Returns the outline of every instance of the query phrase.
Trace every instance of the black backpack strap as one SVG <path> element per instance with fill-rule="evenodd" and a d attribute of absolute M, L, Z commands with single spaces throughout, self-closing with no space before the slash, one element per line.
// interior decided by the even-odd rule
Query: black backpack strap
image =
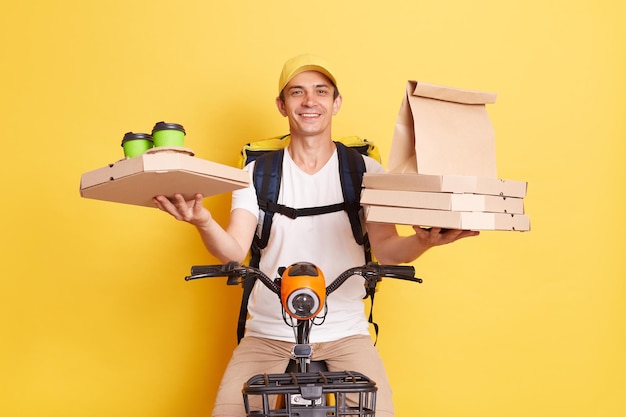
<path fill-rule="evenodd" d="M 372 262 L 371 249 L 368 236 L 364 229 L 364 225 L 362 221 L 362 208 L 360 204 L 360 199 L 362 188 L 362 179 L 366 169 L 362 154 L 354 148 L 348 147 L 337 141 L 337 148 L 339 159 L 339 166 L 343 192 L 346 209 L 351 224 L 354 237 L 357 243 L 364 246 L 364 250 L 366 263 Z M 369 297 L 371 301 L 370 314 L 368 320 L 374 327 L 376 337 L 375 344 L 378 338 L 379 327 L 377 323 L 373 321 L 373 313 L 375 288 L 368 288 L 365 297 Z"/>
<path fill-rule="evenodd" d="M 346 210 L 346 203 L 339 203 L 330 205 L 307 208 L 296 209 L 269 201 L 264 201 L 259 204 L 260 209 L 269 211 L 283 215 L 291 219 L 295 219 L 299 217 L 310 216 L 330 213 L 340 211 Z"/>
<path fill-rule="evenodd" d="M 268 152 L 256 158 L 253 176 L 253 180 L 257 195 L 258 205 L 267 207 L 267 203 L 261 203 L 271 201 L 276 202 L 280 189 L 280 182 L 282 175 L 282 161 L 285 150 L 281 149 L 276 151 Z M 251 255 L 250 266 L 258 268 L 260 261 L 260 251 L 267 246 L 274 212 L 263 207 L 263 225 L 259 235 L 258 233 L 254 236 L 251 248 Z M 238 321 L 237 332 L 238 343 L 243 338 L 245 331 L 245 324 L 247 319 L 248 301 L 257 278 L 247 278 L 243 284 L 243 292 Z"/>
<path fill-rule="evenodd" d="M 361 153 L 354 149 L 336 141 L 339 163 L 340 177 L 344 199 L 345 209 L 348 215 L 352 229 L 354 238 L 357 243 L 364 246 L 365 258 L 366 263 L 371 261 L 371 249 L 367 234 L 364 229 L 362 209 L 360 202 L 363 175 L 366 170 L 365 162 Z"/>
<path fill-rule="evenodd" d="M 264 154 L 256 159 L 253 175 L 253 180 L 257 196 L 257 200 L 263 216 L 263 221 L 261 230 L 256 234 L 253 242 L 251 266 L 258 267 L 260 256 L 260 250 L 266 248 L 269 238 L 273 216 L 276 211 L 274 206 L 278 200 L 282 175 L 282 163 L 285 150 L 281 149 Z"/>
<path fill-rule="evenodd" d="M 375 332 L 375 338 L 374 345 L 376 345 L 378 339 L 379 327 L 377 323 L 373 321 L 373 315 L 374 301 L 375 289 L 371 289 L 373 290 L 368 290 L 368 294 L 370 298 L 371 301 L 369 319 L 368 317 L 368 322 L 373 325 Z"/>
<path fill-rule="evenodd" d="M 247 318 L 248 301 L 253 288 L 257 278 L 256 277 L 252 278 L 249 277 L 243 281 L 243 291 L 242 298 L 238 320 L 237 329 L 237 339 L 239 343 L 244 336 L 245 330 L 245 325 Z"/>

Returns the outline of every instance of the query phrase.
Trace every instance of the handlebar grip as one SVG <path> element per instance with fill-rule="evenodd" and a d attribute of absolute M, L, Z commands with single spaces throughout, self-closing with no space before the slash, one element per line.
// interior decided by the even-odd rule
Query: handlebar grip
<path fill-rule="evenodd" d="M 380 267 L 381 275 L 386 276 L 407 279 L 411 279 L 415 278 L 415 268 L 410 265 L 381 265 Z"/>
<path fill-rule="evenodd" d="M 203 275 L 219 277 L 220 276 L 225 276 L 227 273 L 224 265 L 209 265 L 191 266 L 191 275 Z"/>

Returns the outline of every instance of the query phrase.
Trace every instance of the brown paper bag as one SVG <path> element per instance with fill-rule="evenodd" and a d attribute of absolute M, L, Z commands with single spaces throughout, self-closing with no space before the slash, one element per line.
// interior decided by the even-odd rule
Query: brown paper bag
<path fill-rule="evenodd" d="M 389 173 L 414 173 L 432 175 L 461 175 L 497 178 L 495 148 L 495 135 L 484 104 L 495 103 L 496 94 L 469 90 L 464 90 L 412 81 L 408 81 L 405 95 L 397 119 L 388 163 Z"/>

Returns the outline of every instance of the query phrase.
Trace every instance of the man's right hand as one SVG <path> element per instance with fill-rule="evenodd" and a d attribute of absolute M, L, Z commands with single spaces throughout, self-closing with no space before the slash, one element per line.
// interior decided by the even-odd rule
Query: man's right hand
<path fill-rule="evenodd" d="M 181 194 L 175 194 L 171 199 L 162 195 L 154 197 L 153 200 L 157 208 L 168 213 L 178 220 L 187 222 L 195 226 L 199 226 L 206 225 L 212 218 L 210 212 L 202 205 L 203 195 L 201 194 L 196 194 L 192 200 L 185 200 Z"/>

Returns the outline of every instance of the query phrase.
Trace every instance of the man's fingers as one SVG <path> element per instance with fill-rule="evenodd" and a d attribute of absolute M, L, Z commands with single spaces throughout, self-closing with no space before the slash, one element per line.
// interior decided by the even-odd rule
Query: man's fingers
<path fill-rule="evenodd" d="M 168 213 L 174 217 L 178 220 L 184 220 L 186 216 L 187 206 L 185 201 L 183 197 L 179 194 L 170 199 L 164 196 L 156 196 L 153 200 L 158 208 Z"/>
<path fill-rule="evenodd" d="M 193 210 L 195 214 L 199 214 L 203 208 L 202 202 L 203 200 L 203 195 L 201 194 L 196 194 L 194 197 L 194 203 Z"/>
<path fill-rule="evenodd" d="M 173 207 L 173 205 L 167 197 L 163 196 L 155 196 L 153 199 L 157 208 L 169 212 Z"/>

